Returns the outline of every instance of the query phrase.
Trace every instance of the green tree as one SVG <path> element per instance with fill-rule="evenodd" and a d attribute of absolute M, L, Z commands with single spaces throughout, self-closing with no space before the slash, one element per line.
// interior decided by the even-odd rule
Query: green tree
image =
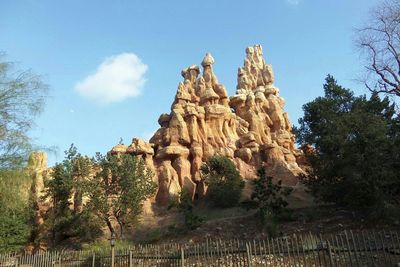
<path fill-rule="evenodd" d="M 22 168 L 26 163 L 33 146 L 31 140 L 28 135 L 28 131 L 34 126 L 34 119 L 42 111 L 47 93 L 47 87 L 42 81 L 41 77 L 28 70 L 21 70 L 15 69 L 15 63 L 5 61 L 5 54 L 0 52 L 0 251 L 8 251 L 20 249 L 28 241 L 30 230 L 30 221 L 32 217 L 28 194 L 31 181 L 28 174 Z"/>
<path fill-rule="evenodd" d="M 188 190 L 184 189 L 183 188 L 179 195 L 179 199 L 176 199 L 171 202 L 168 208 L 169 209 L 176 207 L 181 214 L 183 214 L 184 218 L 185 227 L 189 230 L 194 230 L 198 228 L 203 222 L 203 218 L 199 216 L 194 213 L 194 208 L 195 206 L 191 196 Z"/>
<path fill-rule="evenodd" d="M 49 210 L 46 222 L 52 234 L 52 239 L 55 244 L 72 237 L 77 237 L 83 239 L 90 239 L 98 234 L 98 226 L 92 215 L 90 210 L 84 208 L 82 200 L 88 189 L 87 185 L 89 180 L 92 169 L 92 161 L 87 156 L 83 156 L 77 151 L 76 147 L 72 144 L 68 151 L 65 151 L 66 156 L 62 163 L 57 163 L 50 174 L 45 180 L 45 185 L 46 193 L 45 198 L 50 198 L 52 202 L 52 208 Z"/>
<path fill-rule="evenodd" d="M 122 236 L 125 226 L 135 222 L 142 211 L 144 201 L 156 193 L 156 184 L 152 181 L 153 173 L 146 167 L 142 158 L 126 154 L 119 157 L 115 155 L 107 154 L 105 157 L 98 153 L 95 160 L 99 170 L 98 172 L 90 183 L 89 197 L 90 199 L 88 205 L 93 212 L 105 223 L 111 232 L 115 232 L 112 222 L 113 218 L 118 222 L 120 230 L 120 235 Z"/>
<path fill-rule="evenodd" d="M 287 207 L 288 203 L 286 200 L 287 196 L 292 192 L 291 188 L 286 187 L 282 186 L 282 181 L 280 180 L 273 184 L 273 177 L 267 176 L 264 168 L 260 168 L 257 172 L 258 178 L 253 181 L 254 188 L 252 193 L 251 198 L 255 203 L 255 207 L 258 208 L 257 214 L 259 218 L 262 225 L 264 225 L 270 220 L 277 220 L 283 213 L 287 211 Z"/>
<path fill-rule="evenodd" d="M 35 74 L 30 70 L 14 70 L 15 64 L 4 60 L 4 53 L 0 53 L 0 168 L 18 168 L 25 164 L 29 154 L 32 150 L 32 142 L 27 132 L 34 126 L 34 119 L 42 111 L 46 97 L 48 88 L 43 82 L 40 76 Z"/>
<path fill-rule="evenodd" d="M 18 170 L 1 170 L 0 173 L 0 252 L 16 251 L 20 249 L 25 245 L 29 238 L 31 228 L 30 224 L 32 216 L 28 200 L 28 193 L 30 185 L 30 180 L 28 175 L 24 171 Z"/>
<path fill-rule="evenodd" d="M 365 96 L 354 96 L 353 92 L 340 86 L 333 77 L 328 75 L 324 87 L 325 95 L 303 105 L 304 115 L 299 121 L 300 127 L 295 130 L 300 144 L 310 144 L 315 148 L 315 152 L 309 154 L 308 158 L 312 168 L 304 180 L 316 197 L 322 201 L 334 203 L 345 206 L 362 207 L 378 207 L 380 211 L 384 207 L 400 204 L 400 120 L 395 111 L 394 105 L 389 102 L 388 98 L 380 99 L 377 94 L 373 94 L 368 100 Z"/>
<path fill-rule="evenodd" d="M 215 206 L 224 208 L 228 207 L 232 207 L 237 205 L 240 199 L 242 190 L 244 186 L 244 182 L 239 172 L 234 164 L 231 160 L 226 157 L 222 156 L 213 156 L 208 159 L 206 163 L 202 165 L 201 170 L 203 176 L 208 187 L 207 196 Z"/>

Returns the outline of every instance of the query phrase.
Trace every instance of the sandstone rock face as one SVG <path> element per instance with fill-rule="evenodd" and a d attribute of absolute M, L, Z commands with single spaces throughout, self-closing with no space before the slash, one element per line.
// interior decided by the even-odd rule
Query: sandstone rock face
<path fill-rule="evenodd" d="M 43 219 L 43 214 L 45 210 L 44 204 L 47 204 L 42 201 L 45 193 L 44 190 L 44 182 L 43 178 L 47 169 L 47 153 L 38 151 L 36 152 L 32 152 L 29 157 L 28 161 L 27 172 L 31 178 L 32 184 L 31 182 L 30 198 L 32 202 L 32 206 L 35 208 L 34 214 L 35 226 L 37 227 L 43 224 L 44 220 Z"/>
<path fill-rule="evenodd" d="M 304 171 L 297 165 L 297 159 L 303 153 L 294 147 L 294 137 L 291 131 L 292 127 L 287 113 L 283 111 L 284 105 L 284 99 L 279 96 L 279 90 L 274 84 L 274 74 L 271 66 L 264 61 L 261 44 L 246 48 L 246 55 L 243 67 L 238 68 L 236 95 L 228 97 L 227 91 L 224 85 L 220 84 L 213 70 L 214 58 L 208 52 L 201 63 L 203 73 L 195 64 L 181 71 L 183 81 L 179 83 L 176 95 L 169 114 L 162 114 L 158 120 L 160 127 L 148 143 L 135 138 L 130 146 L 118 145 L 111 150 L 115 153 L 130 153 L 143 157 L 146 163 L 155 172 L 155 178 L 159 186 L 156 200 L 160 205 L 165 205 L 184 188 L 189 191 L 192 197 L 204 195 L 206 188 L 200 174 L 200 167 L 209 157 L 217 154 L 231 158 L 238 168 L 244 178 L 249 179 L 255 177 L 255 172 L 260 166 L 265 166 L 267 172 L 287 185 L 293 186 L 298 182 L 297 175 Z"/>

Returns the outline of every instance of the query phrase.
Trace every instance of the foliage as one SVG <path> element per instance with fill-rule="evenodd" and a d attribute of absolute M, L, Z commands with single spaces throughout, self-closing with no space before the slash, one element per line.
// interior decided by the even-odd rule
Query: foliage
<path fill-rule="evenodd" d="M 32 149 L 31 139 L 27 135 L 28 131 L 33 128 L 34 118 L 42 111 L 47 91 L 47 87 L 42 81 L 40 76 L 36 75 L 31 70 L 22 71 L 13 69 L 14 64 L 3 60 L 4 54 L 0 53 L 0 168 L 16 168 L 20 167 L 25 163 L 28 156 Z"/>
<path fill-rule="evenodd" d="M 275 185 L 273 182 L 273 177 L 267 176 L 264 168 L 260 168 L 257 173 L 259 178 L 253 181 L 254 186 L 254 190 L 252 194 L 251 199 L 255 202 L 258 209 L 258 215 L 260 219 L 261 224 L 265 225 L 269 218 L 276 219 L 285 212 L 288 204 L 286 197 L 292 192 L 291 188 L 282 187 L 282 183 L 280 179 Z"/>
<path fill-rule="evenodd" d="M 291 188 L 283 187 L 280 179 L 277 183 L 273 183 L 273 177 L 267 176 L 264 168 L 260 168 L 257 172 L 258 178 L 253 181 L 253 192 L 251 196 L 251 199 L 253 203 L 253 207 L 258 209 L 257 212 L 257 216 L 259 219 L 261 224 L 267 232 L 270 237 L 277 237 L 279 233 L 279 222 L 289 211 L 287 208 L 288 203 L 286 200 L 287 196 L 292 192 Z"/>
<path fill-rule="evenodd" d="M 400 52 L 400 0 L 384 0 L 371 11 L 371 16 L 365 25 L 357 31 L 357 36 L 356 43 L 366 61 L 365 66 L 367 72 L 364 81 L 365 85 L 372 91 L 396 96 L 400 96 L 400 57 L 398 56 Z"/>
<path fill-rule="evenodd" d="M 6 171 L 4 170 L 0 172 L 0 248 L 0 252 L 16 251 L 22 248 L 28 240 L 31 228 L 30 225 L 32 215 L 29 206 L 28 197 L 23 194 L 29 190 L 30 182 L 29 177 L 25 172 L 17 170 L 12 170 Z"/>
<path fill-rule="evenodd" d="M 72 239 L 82 241 L 91 240 L 101 234 L 100 230 L 105 222 L 111 231 L 115 231 L 111 222 L 114 217 L 120 226 L 121 234 L 125 226 L 135 221 L 142 210 L 143 202 L 155 192 L 156 186 L 152 180 L 153 174 L 146 168 L 142 159 L 129 155 L 119 157 L 112 155 L 103 156 L 98 154 L 96 159 L 91 159 L 78 153 L 76 148 L 72 145 L 66 153 L 65 160 L 61 163 L 56 164 L 51 173 L 45 180 L 46 198 L 52 199 L 52 207 L 49 211 L 46 218 L 46 224 L 51 232 L 54 244 L 58 244 L 62 241 Z M 85 198 L 87 203 L 82 202 Z"/>
<path fill-rule="evenodd" d="M 34 125 L 34 118 L 42 111 L 47 91 L 47 87 L 42 81 L 40 76 L 36 75 L 31 70 L 15 70 L 15 63 L 4 61 L 4 54 L 0 52 L 0 252 L 18 250 L 28 241 L 31 229 L 30 223 L 33 216 L 28 193 L 30 190 L 31 181 L 28 174 L 22 169 L 32 149 L 32 144 L 31 140 L 28 136 L 28 132 Z"/>
<path fill-rule="evenodd" d="M 206 163 L 202 165 L 201 170 L 202 174 L 205 178 L 205 181 L 208 186 L 208 191 L 207 193 L 208 197 L 215 206 L 223 208 L 232 207 L 237 205 L 240 199 L 242 190 L 244 186 L 244 182 L 239 172 L 232 161 L 226 157 L 222 156 L 213 156 L 208 159 Z"/>
<path fill-rule="evenodd" d="M 113 216 L 120 225 L 121 235 L 124 226 L 133 222 L 142 211 L 143 201 L 154 193 L 156 186 L 152 180 L 152 174 L 145 166 L 143 160 L 129 155 L 119 157 L 111 155 L 103 156 L 98 154 L 96 159 L 91 159 L 78 153 L 76 148 L 72 145 L 66 153 L 65 160 L 54 167 L 50 179 L 45 179 L 46 197 L 51 199 L 53 205 L 46 219 L 47 224 L 51 231 L 53 240 L 55 244 L 70 238 L 78 238 L 83 241 L 92 239 L 100 234 L 100 229 L 105 221 L 110 231 L 114 231 L 111 221 Z M 88 203 L 83 203 L 83 199 L 88 199 Z"/>
<path fill-rule="evenodd" d="M 170 204 L 168 208 L 176 207 L 180 213 L 182 213 L 184 217 L 185 227 L 189 230 L 194 230 L 198 228 L 203 222 L 203 218 L 199 216 L 194 213 L 194 204 L 191 196 L 187 190 L 183 189 L 182 190 L 179 196 L 179 200 L 177 199 L 171 203 Z"/>
<path fill-rule="evenodd" d="M 89 211 L 84 209 L 82 201 L 87 189 L 87 185 L 92 167 L 92 163 L 89 158 L 78 153 L 76 147 L 72 144 L 68 151 L 65 151 L 66 156 L 62 163 L 57 163 L 48 177 L 45 177 L 45 185 L 46 193 L 45 198 L 50 198 L 52 202 L 52 207 L 47 214 L 46 223 L 52 234 L 52 241 L 56 244 L 69 238 L 79 238 L 83 240 L 90 239 L 99 234 L 99 224 Z"/>
<path fill-rule="evenodd" d="M 102 221 L 106 223 L 111 233 L 115 231 L 111 221 L 114 216 L 120 226 L 120 233 L 122 236 L 124 227 L 129 224 L 135 222 L 142 211 L 143 206 L 143 202 L 154 194 L 156 190 L 156 185 L 152 180 L 153 174 L 145 165 L 143 159 L 138 157 L 127 154 L 120 156 L 108 154 L 105 157 L 98 153 L 95 160 L 99 170 L 95 177 L 90 182 L 88 186 L 88 191 L 90 200 L 88 204 L 89 209 L 97 215 Z"/>
<path fill-rule="evenodd" d="M 325 96 L 319 97 L 303 106 L 304 116 L 299 121 L 300 127 L 296 129 L 298 141 L 302 144 L 311 144 L 316 150 L 307 155 L 312 168 L 304 180 L 316 197 L 322 201 L 336 203 L 343 206 L 362 207 L 374 207 L 381 211 L 386 204 L 400 205 L 400 149 L 400 119 L 395 113 L 394 105 L 390 104 L 388 98 L 380 99 L 377 94 L 373 94 L 368 100 L 365 96 L 354 96 L 353 92 L 340 86 L 333 77 L 328 75 L 324 86 Z"/>

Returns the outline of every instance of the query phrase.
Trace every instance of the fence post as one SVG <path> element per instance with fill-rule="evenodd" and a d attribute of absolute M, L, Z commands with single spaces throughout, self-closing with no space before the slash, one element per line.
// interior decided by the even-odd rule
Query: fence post
<path fill-rule="evenodd" d="M 58 262 L 58 266 L 61 267 L 62 265 L 61 266 L 62 262 L 62 252 L 60 252 Z"/>
<path fill-rule="evenodd" d="M 185 266 L 184 261 L 185 257 L 184 259 L 184 250 L 181 246 L 181 267 L 184 267 Z"/>
<path fill-rule="evenodd" d="M 115 250 L 114 246 L 112 246 L 111 251 L 111 267 L 114 267 L 115 265 Z"/>
<path fill-rule="evenodd" d="M 327 240 L 327 246 L 328 254 L 330 265 L 331 266 L 333 267 L 334 266 L 332 254 L 331 247 L 329 240 Z"/>
<path fill-rule="evenodd" d="M 252 265 L 252 261 L 250 251 L 249 245 L 246 241 L 246 246 L 247 262 L 249 267 L 253 266 Z"/>
<path fill-rule="evenodd" d="M 92 258 L 92 267 L 95 267 L 95 254 L 93 251 Z"/>
<path fill-rule="evenodd" d="M 129 267 L 133 267 L 133 263 L 132 250 L 129 250 Z"/>

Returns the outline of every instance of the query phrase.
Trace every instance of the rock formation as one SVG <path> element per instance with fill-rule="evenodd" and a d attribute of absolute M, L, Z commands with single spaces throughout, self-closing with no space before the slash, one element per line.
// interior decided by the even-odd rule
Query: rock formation
<path fill-rule="evenodd" d="M 44 188 L 44 177 L 49 170 L 47 167 L 47 155 L 45 152 L 37 151 L 31 153 L 28 160 L 28 165 L 26 169 L 27 174 L 31 177 L 31 186 L 29 198 L 33 209 L 34 215 L 34 221 L 32 226 L 30 239 L 31 243 L 27 245 L 26 250 L 30 251 L 35 248 L 40 250 L 46 246 L 42 242 L 38 242 L 35 247 L 33 244 L 41 240 L 43 232 L 41 232 L 41 228 L 44 222 L 44 215 L 48 207 L 48 203 L 42 199 L 45 195 Z"/>
<path fill-rule="evenodd" d="M 283 111 L 284 105 L 284 99 L 279 96 L 279 90 L 274 84 L 274 74 L 271 65 L 265 63 L 261 45 L 246 48 L 246 56 L 243 67 L 238 68 L 236 94 L 230 98 L 224 85 L 220 84 L 213 70 L 214 59 L 210 53 L 206 54 L 201 64 L 203 71 L 196 65 L 190 66 L 182 71 L 183 81 L 179 83 L 176 95 L 169 114 L 162 114 L 158 121 L 160 127 L 148 143 L 135 138 L 130 146 L 117 145 L 112 149 L 112 153 L 129 153 L 143 157 L 148 167 L 154 171 L 155 179 L 158 183 L 158 190 L 156 200 L 161 205 L 167 204 L 171 198 L 185 188 L 194 196 L 200 196 L 205 193 L 206 187 L 201 177 L 200 168 L 207 158 L 216 154 L 223 155 L 232 159 L 240 171 L 243 177 L 247 179 L 254 178 L 256 169 L 262 166 L 266 168 L 268 174 L 283 181 L 286 185 L 293 186 L 298 182 L 297 175 L 303 172 L 297 164 L 297 159 L 302 153 L 294 147 L 294 137 L 291 131 L 292 127 L 287 113 Z"/>
<path fill-rule="evenodd" d="M 44 152 L 38 151 L 36 152 L 32 152 L 29 157 L 28 162 L 27 171 L 32 180 L 30 196 L 31 201 L 32 205 L 35 209 L 35 224 L 40 226 L 43 222 L 43 214 L 40 213 L 43 211 L 41 199 L 44 197 L 44 183 L 43 178 L 44 174 L 47 169 L 47 154 Z"/>

